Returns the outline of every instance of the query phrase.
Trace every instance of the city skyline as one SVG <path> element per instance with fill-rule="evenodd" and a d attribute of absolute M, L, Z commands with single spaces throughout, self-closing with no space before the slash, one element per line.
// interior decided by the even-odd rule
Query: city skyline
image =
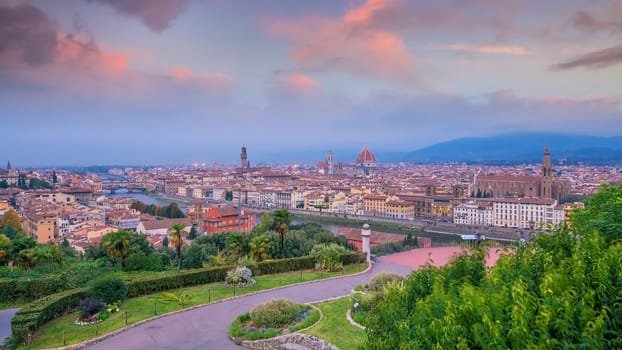
<path fill-rule="evenodd" d="M 241 145 L 249 146 L 249 159 L 257 163 L 262 155 L 334 149 L 358 151 L 365 143 L 377 152 L 406 151 L 457 138 L 530 131 L 616 136 L 622 128 L 622 87 L 616 77 L 622 76 L 622 46 L 618 39 L 622 29 L 622 1 L 500 2 L 483 0 L 426 2 L 420 1 L 328 1 L 312 2 L 260 1 L 250 3 L 235 1 L 115 1 L 111 0 L 49 1 L 0 0 L 0 100 L 3 131 L 0 146 L 16 165 L 155 164 L 188 164 L 194 161 L 236 162 Z"/>

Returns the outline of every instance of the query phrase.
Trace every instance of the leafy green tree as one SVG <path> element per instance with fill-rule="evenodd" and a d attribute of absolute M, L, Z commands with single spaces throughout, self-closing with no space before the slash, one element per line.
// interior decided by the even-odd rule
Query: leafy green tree
<path fill-rule="evenodd" d="M 615 221 L 620 222 L 621 186 L 605 186 L 588 201 L 586 210 L 577 210 L 573 215 L 569 226 L 538 235 L 530 242 L 516 244 L 502 254 L 494 267 L 485 268 L 485 249 L 479 247 L 457 257 L 444 268 L 436 268 L 428 265 L 414 272 L 402 283 L 390 284 L 380 293 L 365 322 L 367 335 L 365 349 L 622 349 L 622 339 L 619 334 L 622 324 L 622 250 Z"/>
<path fill-rule="evenodd" d="M 28 185 L 26 183 L 26 174 L 20 174 L 19 173 L 18 178 L 17 186 L 22 189 L 28 189 Z"/>
<path fill-rule="evenodd" d="M 263 213 L 261 217 L 260 222 L 253 230 L 253 232 L 259 234 L 264 233 L 272 229 L 274 221 L 273 220 L 270 214 L 267 213 Z"/>
<path fill-rule="evenodd" d="M 125 270 L 130 271 L 161 271 L 165 270 L 164 258 L 162 253 L 157 252 L 149 255 L 148 255 L 141 252 L 129 255 L 126 262 L 126 266 Z"/>
<path fill-rule="evenodd" d="M 30 179 L 28 187 L 30 189 L 50 189 L 54 187 L 46 181 L 34 177 Z"/>
<path fill-rule="evenodd" d="M 248 248 L 248 236 L 242 233 L 237 233 L 233 232 L 226 235 L 227 250 L 229 254 L 234 260 L 243 255 L 247 252 Z"/>
<path fill-rule="evenodd" d="M 84 256 L 87 261 L 95 261 L 102 258 L 106 257 L 107 255 L 106 249 L 100 245 L 96 246 L 90 246 L 86 247 Z"/>
<path fill-rule="evenodd" d="M 418 247 L 417 237 L 413 237 L 412 233 L 408 233 L 403 243 L 404 247 L 409 248 L 413 248 Z"/>
<path fill-rule="evenodd" d="M 130 239 L 130 243 L 128 248 L 130 256 L 132 254 L 141 253 L 145 255 L 150 255 L 154 253 L 155 249 L 147 239 L 145 235 L 131 232 L 133 233 L 129 233 Z"/>
<path fill-rule="evenodd" d="M 164 237 L 162 241 L 162 245 L 164 248 L 168 248 L 169 244 L 169 240 L 168 237 Z"/>
<path fill-rule="evenodd" d="M 34 247 L 20 251 L 18 258 L 18 263 L 27 269 L 31 268 L 40 264 L 47 264 L 59 266 L 63 263 L 63 255 L 60 250 L 59 247 L 52 244 L 47 244 L 43 245 L 38 245 Z"/>
<path fill-rule="evenodd" d="M 181 249 L 183 245 L 183 239 L 189 234 L 185 230 L 185 225 L 182 223 L 174 223 L 168 230 L 171 237 L 171 242 L 175 247 L 177 254 L 178 265 L 178 269 L 181 269 L 181 253 L 182 253 Z"/>
<path fill-rule="evenodd" d="M 11 245 L 11 240 L 6 235 L 2 234 L 0 234 L 0 262 L 4 263 L 5 259 L 8 255 L 8 249 Z"/>
<path fill-rule="evenodd" d="M 16 235 L 14 239 L 12 239 L 11 245 L 8 252 L 10 257 L 8 257 L 9 261 L 13 260 L 16 261 L 21 251 L 33 248 L 37 245 L 36 241 L 31 237 L 27 237 L 23 235 Z"/>
<path fill-rule="evenodd" d="M 252 238 L 249 244 L 250 250 L 250 254 L 251 258 L 257 261 L 262 261 L 268 258 L 269 256 L 268 254 L 270 247 L 267 237 L 263 234 Z"/>
<path fill-rule="evenodd" d="M 20 217 L 14 209 L 9 209 L 4 215 L 0 221 L 0 228 L 4 231 L 10 228 L 12 233 L 14 234 L 18 232 L 22 229 Z"/>
<path fill-rule="evenodd" d="M 208 260 L 208 255 L 206 249 L 204 245 L 191 244 L 191 245 L 183 247 L 182 262 L 182 268 L 187 269 L 199 268 L 203 267 L 203 263 Z"/>
<path fill-rule="evenodd" d="M 102 247 L 106 250 L 108 257 L 112 260 L 121 259 L 121 265 L 124 269 L 126 265 L 126 259 L 129 253 L 129 249 L 132 238 L 127 231 L 120 230 L 120 231 L 109 233 L 104 236 L 101 242 Z"/>
<path fill-rule="evenodd" d="M 622 184 L 616 185 L 603 184 L 599 190 L 587 201 L 585 210 L 578 209 L 573 212 L 572 217 L 572 222 L 573 228 L 580 232 L 589 232 L 595 229 L 602 234 L 609 243 L 622 240 Z"/>
<path fill-rule="evenodd" d="M 193 225 L 189 233 L 188 238 L 191 240 L 193 240 L 197 238 L 197 232 L 195 226 Z"/>
<path fill-rule="evenodd" d="M 338 245 L 334 243 L 328 244 L 319 244 L 313 247 L 310 253 L 310 255 L 317 257 L 319 263 L 323 270 L 328 271 L 337 271 L 341 269 L 342 265 L 340 259 L 340 254 L 345 253 L 346 249 L 342 246 Z"/>
<path fill-rule="evenodd" d="M 7 189 L 9 186 L 7 181 L 5 180 L 0 180 L 0 189 Z"/>
<path fill-rule="evenodd" d="M 272 217 L 274 224 L 274 229 L 280 236 L 280 257 L 283 258 L 284 256 L 284 237 L 289 228 L 289 224 L 291 223 L 292 219 L 291 213 L 286 209 L 279 209 L 272 212 Z"/>

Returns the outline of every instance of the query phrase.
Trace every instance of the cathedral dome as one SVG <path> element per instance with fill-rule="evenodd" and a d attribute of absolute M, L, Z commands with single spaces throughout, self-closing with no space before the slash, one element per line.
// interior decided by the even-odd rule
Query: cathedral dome
<path fill-rule="evenodd" d="M 369 150 L 367 145 L 365 145 L 364 149 L 361 151 L 357 157 L 356 162 L 358 164 L 365 164 L 363 165 L 376 163 L 376 158 L 374 154 Z"/>

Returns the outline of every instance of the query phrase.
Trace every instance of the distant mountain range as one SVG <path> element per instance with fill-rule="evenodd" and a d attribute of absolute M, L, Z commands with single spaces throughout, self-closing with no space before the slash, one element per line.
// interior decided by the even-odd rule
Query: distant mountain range
<path fill-rule="evenodd" d="M 378 154 L 377 158 L 382 162 L 407 162 L 424 163 L 457 162 L 492 164 L 531 162 L 540 162 L 546 145 L 550 148 L 552 161 L 556 163 L 563 162 L 569 164 L 583 163 L 596 165 L 613 164 L 622 164 L 622 136 L 612 137 L 601 137 L 581 135 L 570 135 L 546 133 L 514 133 L 480 138 L 462 138 L 440 143 L 411 152 L 405 153 L 392 153 Z"/>

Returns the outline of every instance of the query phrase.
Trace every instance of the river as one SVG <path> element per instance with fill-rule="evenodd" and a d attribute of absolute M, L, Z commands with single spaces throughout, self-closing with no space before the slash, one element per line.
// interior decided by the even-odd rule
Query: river
<path fill-rule="evenodd" d="M 154 204 L 155 205 L 159 205 L 166 206 L 172 203 L 174 201 L 152 197 L 148 195 L 141 193 L 134 193 L 124 192 L 126 193 L 105 194 L 105 196 L 111 198 L 115 198 L 130 197 L 138 201 L 140 201 L 148 205 Z M 182 203 L 176 202 L 183 211 L 188 206 L 182 205 Z"/>

